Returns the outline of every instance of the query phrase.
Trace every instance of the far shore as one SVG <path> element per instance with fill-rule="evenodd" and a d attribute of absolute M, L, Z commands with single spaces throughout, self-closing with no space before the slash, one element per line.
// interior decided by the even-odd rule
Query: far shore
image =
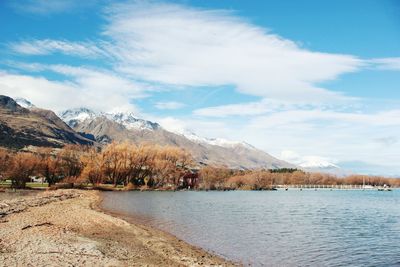
<path fill-rule="evenodd" d="M 169 234 L 153 228 L 136 223 L 130 222 L 100 210 L 99 205 L 101 199 L 98 191 L 90 190 L 63 189 L 59 190 L 40 192 L 33 195 L 21 196 L 16 199 L 0 200 L 0 263 L 5 266 L 149 266 L 237 266 L 239 265 L 184 242 Z"/>

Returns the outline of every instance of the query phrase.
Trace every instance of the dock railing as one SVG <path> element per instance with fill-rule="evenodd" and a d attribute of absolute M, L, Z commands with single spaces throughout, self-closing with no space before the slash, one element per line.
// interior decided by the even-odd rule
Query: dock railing
<path fill-rule="evenodd" d="M 273 187 L 277 189 L 319 189 L 350 190 L 377 190 L 383 187 L 380 186 L 362 185 L 349 185 L 345 184 L 335 185 L 328 185 L 308 184 L 293 184 L 289 185 L 274 185 Z"/>

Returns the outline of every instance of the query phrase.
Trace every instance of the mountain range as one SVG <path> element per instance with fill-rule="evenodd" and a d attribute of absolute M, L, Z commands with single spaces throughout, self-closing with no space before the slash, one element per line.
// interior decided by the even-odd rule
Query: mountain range
<path fill-rule="evenodd" d="M 167 131 L 157 123 L 137 118 L 133 113 L 106 113 L 102 112 L 98 113 L 86 108 L 80 108 L 63 111 L 59 115 L 71 128 L 87 137 L 91 137 L 93 141 L 101 144 L 105 144 L 115 140 L 118 141 L 130 141 L 136 143 L 152 143 L 162 145 L 168 145 L 177 146 L 183 148 L 191 153 L 198 163 L 208 165 L 222 165 L 232 168 L 250 169 L 261 168 L 290 168 L 295 166 L 275 158 L 268 154 L 246 143 L 242 142 L 231 141 L 223 139 L 211 139 L 200 137 L 191 132 L 178 133 Z"/>
<path fill-rule="evenodd" d="M 269 169 L 284 168 L 293 168 L 297 166 L 276 158 L 244 142 L 231 141 L 219 138 L 212 139 L 200 137 L 189 131 L 177 133 L 168 131 L 162 127 L 158 123 L 138 118 L 132 113 L 112 113 L 96 112 L 86 108 L 71 109 L 61 112 L 57 115 L 52 111 L 38 108 L 27 100 L 20 98 L 13 99 L 6 96 L 0 96 L 0 145 L 9 147 L 18 148 L 31 145 L 42 146 L 61 147 L 66 144 L 104 145 L 114 141 L 130 141 L 138 144 L 145 143 L 178 146 L 190 152 L 198 163 L 204 165 L 221 165 L 231 168 L 248 169 L 265 168 Z"/>

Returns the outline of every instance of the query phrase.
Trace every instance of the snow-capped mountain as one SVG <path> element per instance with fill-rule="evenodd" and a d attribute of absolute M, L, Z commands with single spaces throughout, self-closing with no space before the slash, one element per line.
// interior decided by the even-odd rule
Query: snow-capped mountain
<path fill-rule="evenodd" d="M 327 159 L 315 156 L 307 156 L 302 158 L 302 161 L 297 165 L 301 168 L 306 171 L 311 172 L 315 172 L 328 173 L 333 175 L 342 176 L 348 173 L 348 171 L 343 169 L 339 166 L 333 163 Z"/>
<path fill-rule="evenodd" d="M 242 146 L 247 148 L 250 149 L 255 149 L 254 147 L 249 144 L 245 142 L 228 140 L 223 138 L 209 138 L 201 137 L 194 133 L 188 130 L 184 130 L 180 131 L 175 131 L 175 133 L 181 135 L 194 142 L 201 144 L 206 144 L 230 148 L 238 146 Z"/>
<path fill-rule="evenodd" d="M 65 111 L 60 113 L 60 117 L 77 132 L 85 136 L 92 136 L 95 141 L 100 144 L 105 144 L 115 141 L 129 141 L 137 144 L 148 143 L 163 145 L 178 146 L 190 152 L 196 161 L 202 164 L 222 165 L 231 168 L 249 169 L 262 168 L 293 168 L 295 166 L 284 161 L 277 159 L 266 153 L 253 147 L 247 143 L 227 140 L 220 138 L 213 139 L 201 137 L 187 130 L 177 132 L 168 130 L 162 127 L 157 123 L 137 118 L 131 113 L 109 113 L 95 112 L 86 108 L 81 108 Z"/>
<path fill-rule="evenodd" d="M 295 164 L 302 169 L 307 171 L 316 172 L 325 172 L 335 174 L 339 174 L 342 170 L 339 166 L 335 164 L 333 160 L 325 157 L 318 156 L 312 155 L 314 156 L 308 155 L 306 156 L 300 155 L 296 152 L 291 150 L 285 150 L 281 152 L 280 158 L 288 162 Z"/>
<path fill-rule="evenodd" d="M 25 108 L 30 109 L 35 107 L 35 105 L 34 105 L 29 101 L 23 98 L 15 98 L 15 102 L 21 106 L 21 107 Z"/>
<path fill-rule="evenodd" d="M 87 108 L 78 108 L 76 109 L 72 109 L 64 111 L 59 114 L 62 119 L 71 127 L 76 127 L 80 123 L 84 122 L 86 120 L 92 120 L 103 117 L 120 124 L 130 130 L 134 129 L 141 130 L 152 130 L 156 129 L 161 126 L 156 123 L 151 122 L 146 120 L 136 118 L 133 113 L 121 113 L 123 112 L 113 113 L 95 112 Z"/>
<path fill-rule="evenodd" d="M 62 119 L 71 127 L 75 127 L 86 120 L 92 120 L 103 117 L 120 124 L 127 128 L 129 130 L 155 130 L 162 127 L 157 123 L 137 118 L 133 113 L 129 112 L 106 113 L 102 112 L 95 112 L 87 108 L 78 108 L 64 111 L 59 114 Z M 239 146 L 245 147 L 249 149 L 254 149 L 254 147 L 247 143 L 238 141 L 233 141 L 221 138 L 209 138 L 201 137 L 192 132 L 188 130 L 184 130 L 180 131 L 172 131 L 172 132 L 180 135 L 194 142 L 201 144 L 205 144 L 223 147 L 231 148 Z"/>
<path fill-rule="evenodd" d="M 312 168 L 325 169 L 340 168 L 340 167 L 333 163 L 328 161 L 328 160 L 318 157 L 314 157 L 310 156 L 308 157 L 304 157 L 302 162 L 298 164 L 300 167 L 305 168 Z"/>
<path fill-rule="evenodd" d="M 120 112 L 118 113 L 105 113 L 104 116 L 111 120 L 121 124 L 125 126 L 128 129 L 153 130 L 154 130 L 160 127 L 161 126 L 157 123 L 141 119 L 136 118 L 133 113 L 124 113 Z"/>
<path fill-rule="evenodd" d="M 93 119 L 97 117 L 97 114 L 91 110 L 86 108 L 79 108 L 75 109 L 71 109 L 64 111 L 59 114 L 60 118 L 65 122 L 71 127 L 75 127 L 77 124 L 82 122 L 88 119 Z"/>

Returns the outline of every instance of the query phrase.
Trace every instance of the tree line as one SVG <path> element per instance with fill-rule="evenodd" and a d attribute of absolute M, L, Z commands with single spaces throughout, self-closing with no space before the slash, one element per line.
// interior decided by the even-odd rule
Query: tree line
<path fill-rule="evenodd" d="M 81 184 L 93 186 L 108 184 L 115 186 L 121 185 L 128 188 L 175 189 L 186 188 L 202 190 L 266 190 L 271 189 L 277 185 L 358 185 L 367 184 L 377 186 L 387 185 L 395 187 L 400 186 L 400 179 L 395 179 L 376 176 L 351 175 L 346 177 L 337 177 L 333 175 L 322 173 L 310 173 L 295 169 L 255 170 L 235 170 L 224 167 L 210 166 L 205 166 L 198 168 L 191 155 L 187 151 L 174 146 L 140 145 L 124 142 L 126 143 L 112 143 L 102 148 L 74 145 L 68 145 L 61 149 L 39 148 L 29 151 L 13 151 L 5 149 L 0 149 L 0 180 L 11 180 L 11 186 L 15 188 L 24 188 L 32 177 L 43 177 L 50 186 L 60 183 Z"/>
<path fill-rule="evenodd" d="M 381 186 L 385 185 L 396 187 L 400 187 L 400 179 L 392 178 L 388 178 L 380 176 L 358 175 L 351 175 L 344 177 L 338 177 L 334 175 L 325 173 L 321 173 L 305 172 L 301 170 L 293 169 L 265 170 L 232 170 L 222 167 L 216 167 L 208 166 L 200 169 L 200 182 L 198 188 L 208 190 L 234 190 L 238 189 L 251 190 L 268 190 L 280 185 L 284 186 L 287 185 L 364 185 Z"/>
<path fill-rule="evenodd" d="M 153 188 L 166 187 L 177 188 L 183 183 L 182 179 L 190 169 L 194 162 L 190 154 L 180 148 L 171 146 L 137 145 L 130 143 L 111 143 L 102 149 L 91 147 L 75 145 L 68 145 L 61 149 L 39 148 L 29 152 L 17 151 L 12 151 L 4 149 L 0 149 L 0 180 L 11 180 L 11 186 L 15 188 L 24 188 L 33 176 L 44 177 L 50 186 L 59 182 L 80 184 L 89 183 L 94 186 L 105 184 L 119 185 L 135 187 L 146 186 Z"/>

